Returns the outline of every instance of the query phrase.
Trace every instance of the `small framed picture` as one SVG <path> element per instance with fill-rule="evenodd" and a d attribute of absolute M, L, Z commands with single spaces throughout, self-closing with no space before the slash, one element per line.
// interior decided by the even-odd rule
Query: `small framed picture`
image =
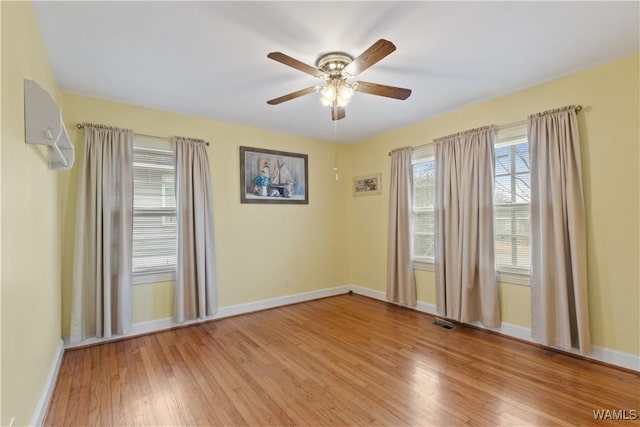
<path fill-rule="evenodd" d="M 308 204 L 308 156 L 304 154 L 293 153 L 247 147 L 240 147 L 240 187 L 241 203 L 280 204 Z"/>
<path fill-rule="evenodd" d="M 377 195 L 381 194 L 381 173 L 377 173 L 373 174 L 367 175 L 362 176 L 354 177 L 352 186 L 353 196 L 360 196 Z"/>

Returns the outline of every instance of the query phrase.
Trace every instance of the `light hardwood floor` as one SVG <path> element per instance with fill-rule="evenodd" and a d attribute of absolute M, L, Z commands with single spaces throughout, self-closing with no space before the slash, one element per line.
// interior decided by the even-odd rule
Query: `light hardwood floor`
<path fill-rule="evenodd" d="M 432 325 L 432 316 L 357 295 L 342 295 L 110 343 L 65 352 L 45 425 L 216 425 L 227 426 L 308 425 L 312 426 L 373 425 L 395 426 L 514 425 L 616 425 L 615 421 L 595 421 L 593 410 L 624 410 L 627 419 L 640 409 L 640 375 L 580 359 L 464 326 L 451 332 Z M 639 425 L 639 420 L 617 421 L 617 425 Z"/>

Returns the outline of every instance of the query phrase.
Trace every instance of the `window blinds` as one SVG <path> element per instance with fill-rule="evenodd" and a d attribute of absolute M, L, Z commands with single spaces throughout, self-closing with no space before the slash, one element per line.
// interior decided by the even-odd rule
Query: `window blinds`
<path fill-rule="evenodd" d="M 134 191 L 133 257 L 133 271 L 134 283 L 142 283 L 175 279 L 177 242 L 174 149 L 169 141 L 158 139 L 146 139 L 136 136 L 133 153 Z"/>
<path fill-rule="evenodd" d="M 513 273 L 529 274 L 531 259 L 530 247 L 531 241 L 530 214 L 530 170 L 528 144 L 525 124 L 497 130 L 495 150 L 495 177 L 494 208 L 495 248 L 496 266 L 499 271 Z"/>

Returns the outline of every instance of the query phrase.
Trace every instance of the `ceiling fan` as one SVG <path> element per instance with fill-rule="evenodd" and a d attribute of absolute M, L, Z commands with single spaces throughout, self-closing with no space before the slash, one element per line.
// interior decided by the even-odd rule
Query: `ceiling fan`
<path fill-rule="evenodd" d="M 355 91 L 402 100 L 407 99 L 411 94 L 411 90 L 402 88 L 361 81 L 350 83 L 348 80 L 356 76 L 378 62 L 397 49 L 389 40 L 380 39 L 371 46 L 355 59 L 349 55 L 342 52 L 331 52 L 323 55 L 316 61 L 316 67 L 311 66 L 280 52 L 270 52 L 267 57 L 316 77 L 322 78 L 325 82 L 323 85 L 310 87 L 276 98 L 266 101 L 270 105 L 276 105 L 318 91 L 321 95 L 321 100 L 324 105 L 331 107 L 331 120 L 339 120 L 345 117 L 345 107 L 351 99 Z"/>

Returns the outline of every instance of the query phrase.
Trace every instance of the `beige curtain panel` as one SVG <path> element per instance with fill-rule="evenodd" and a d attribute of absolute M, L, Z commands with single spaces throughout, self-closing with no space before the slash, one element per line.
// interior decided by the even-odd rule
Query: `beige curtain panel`
<path fill-rule="evenodd" d="M 586 224 L 581 172 L 581 160 L 576 107 L 570 106 L 565 108 L 528 116 L 528 133 L 531 167 L 531 206 L 532 252 L 531 283 L 532 334 L 535 340 L 545 345 L 556 346 L 567 349 L 578 348 L 583 355 L 591 352 L 587 290 Z"/>
<path fill-rule="evenodd" d="M 436 169 L 435 192 L 435 246 L 436 296 L 437 312 L 441 315 L 460 322 L 481 321 L 485 326 L 498 327 L 501 322 L 495 271 L 493 202 L 494 170 L 494 127 L 481 128 L 434 140 Z"/>
<path fill-rule="evenodd" d="M 414 274 L 412 263 L 412 248 L 411 244 L 412 222 L 412 185 L 413 181 L 412 164 L 412 150 L 409 146 L 391 151 L 390 203 L 388 228 L 387 281 L 386 297 L 389 301 L 410 306 L 416 306 L 417 300 Z"/>
<path fill-rule="evenodd" d="M 110 337 L 115 334 L 122 335 L 128 333 L 131 327 L 132 309 L 131 303 L 132 297 L 131 279 L 132 263 L 133 207 L 133 176 L 132 167 L 133 131 L 94 125 L 85 124 L 84 129 L 85 154 L 78 178 L 75 249 L 73 272 L 70 342 L 75 343 L 91 337 Z"/>
<path fill-rule="evenodd" d="M 176 192 L 178 235 L 177 266 L 175 294 L 175 318 L 177 322 L 208 317 L 214 315 L 217 309 L 213 201 L 212 196 L 210 169 L 204 141 L 177 137 L 173 137 L 176 156 Z"/>

